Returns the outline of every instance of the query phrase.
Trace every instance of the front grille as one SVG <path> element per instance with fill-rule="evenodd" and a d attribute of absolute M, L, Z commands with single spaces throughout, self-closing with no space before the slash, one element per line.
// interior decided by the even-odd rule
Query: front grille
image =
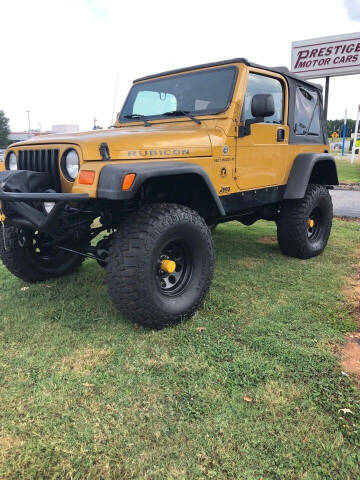
<path fill-rule="evenodd" d="M 49 173 L 52 187 L 58 192 L 60 189 L 59 158 L 59 149 L 40 149 L 36 150 L 18 150 L 18 170 L 26 170 Z"/>

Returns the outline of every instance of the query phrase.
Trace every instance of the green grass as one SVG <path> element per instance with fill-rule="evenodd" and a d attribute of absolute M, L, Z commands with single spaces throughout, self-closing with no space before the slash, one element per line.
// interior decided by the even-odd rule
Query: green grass
<path fill-rule="evenodd" d="M 0 267 L 1 292 L 0 369 L 0 479 L 203 479 L 354 480 L 359 478 L 359 411 L 360 395 L 352 378 L 342 374 L 337 353 L 345 333 L 355 328 L 343 291 L 346 280 L 353 271 L 354 257 L 360 236 L 360 223 L 335 221 L 330 243 L 323 255 L 307 262 L 281 256 L 276 243 L 270 243 L 276 230 L 272 223 L 260 222 L 249 228 L 236 223 L 220 226 L 215 234 L 217 261 L 214 283 L 204 308 L 187 323 L 159 331 L 136 328 L 120 317 L 110 303 L 104 283 L 104 271 L 88 260 L 79 272 L 65 279 L 27 286 Z M 344 408 L 350 409 L 353 413 L 338 412 Z"/>
<path fill-rule="evenodd" d="M 357 159 L 352 165 L 349 159 L 341 159 L 341 157 L 337 157 L 336 163 L 337 165 L 339 180 L 341 182 L 360 183 L 360 163 Z"/>

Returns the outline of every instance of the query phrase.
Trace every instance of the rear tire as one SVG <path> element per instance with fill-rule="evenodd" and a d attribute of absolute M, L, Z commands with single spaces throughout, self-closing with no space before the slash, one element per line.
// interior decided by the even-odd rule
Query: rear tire
<path fill-rule="evenodd" d="M 280 250 L 286 255 L 302 259 L 307 259 L 321 254 L 326 247 L 332 227 L 333 209 L 331 197 L 327 189 L 322 185 L 309 184 L 304 199 L 286 201 L 282 207 L 277 222 L 277 233 Z"/>
<path fill-rule="evenodd" d="M 211 233 L 205 222 L 196 212 L 185 206 L 173 204 L 154 204 L 143 207 L 125 220 L 112 238 L 106 268 L 106 281 L 110 295 L 116 307 L 126 318 L 135 323 L 154 328 L 161 328 L 191 317 L 202 304 L 209 290 L 213 275 L 214 261 L 214 253 Z M 163 259 L 173 261 L 174 272 L 164 272 L 161 268 Z"/>
<path fill-rule="evenodd" d="M 211 233 L 214 233 L 218 225 L 218 223 L 212 223 L 214 224 L 209 224 L 208 227 L 210 229 Z"/>
<path fill-rule="evenodd" d="M 24 281 L 32 283 L 46 280 L 52 278 L 61 277 L 71 273 L 78 269 L 83 262 L 85 258 L 59 250 L 52 247 L 45 247 L 41 248 L 41 244 L 45 242 L 44 235 L 38 232 L 9 225 L 4 226 L 5 238 L 5 245 L 4 242 L 1 225 L 0 228 L 0 258 L 7 269 L 13 274 Z"/>

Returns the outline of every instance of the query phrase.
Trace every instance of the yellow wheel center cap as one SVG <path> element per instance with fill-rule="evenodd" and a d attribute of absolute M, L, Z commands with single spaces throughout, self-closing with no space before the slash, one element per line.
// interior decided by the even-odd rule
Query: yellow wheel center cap
<path fill-rule="evenodd" d="M 315 221 L 312 219 L 308 219 L 308 226 L 311 228 L 313 228 L 315 224 Z"/>
<path fill-rule="evenodd" d="M 162 270 L 168 273 L 172 273 L 174 272 L 176 268 L 176 264 L 175 262 L 171 260 L 165 259 L 164 261 L 163 259 L 160 265 L 161 270 Z"/>

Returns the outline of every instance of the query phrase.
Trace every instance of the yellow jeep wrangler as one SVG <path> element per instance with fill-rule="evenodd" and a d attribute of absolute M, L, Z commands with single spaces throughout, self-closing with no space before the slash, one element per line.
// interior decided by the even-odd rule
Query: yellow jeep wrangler
<path fill-rule="evenodd" d="M 327 245 L 332 223 L 332 204 L 328 189 L 338 183 L 336 166 L 329 150 L 320 86 L 302 80 L 283 67 L 269 69 L 239 58 L 230 60 L 160 73 L 135 80 L 115 124 L 110 129 L 73 134 L 44 136 L 11 145 L 6 152 L 0 175 L 0 192 L 2 229 L 0 255 L 8 270 L 25 281 L 34 282 L 69 274 L 79 267 L 86 257 L 93 258 L 106 269 L 106 281 L 110 295 L 117 308 L 131 321 L 151 327 L 161 327 L 191 316 L 202 304 L 211 284 L 214 265 L 214 253 L 211 231 L 218 223 L 237 220 L 249 226 L 259 219 L 276 221 L 280 250 L 287 255 L 303 259 L 319 255 Z"/>

